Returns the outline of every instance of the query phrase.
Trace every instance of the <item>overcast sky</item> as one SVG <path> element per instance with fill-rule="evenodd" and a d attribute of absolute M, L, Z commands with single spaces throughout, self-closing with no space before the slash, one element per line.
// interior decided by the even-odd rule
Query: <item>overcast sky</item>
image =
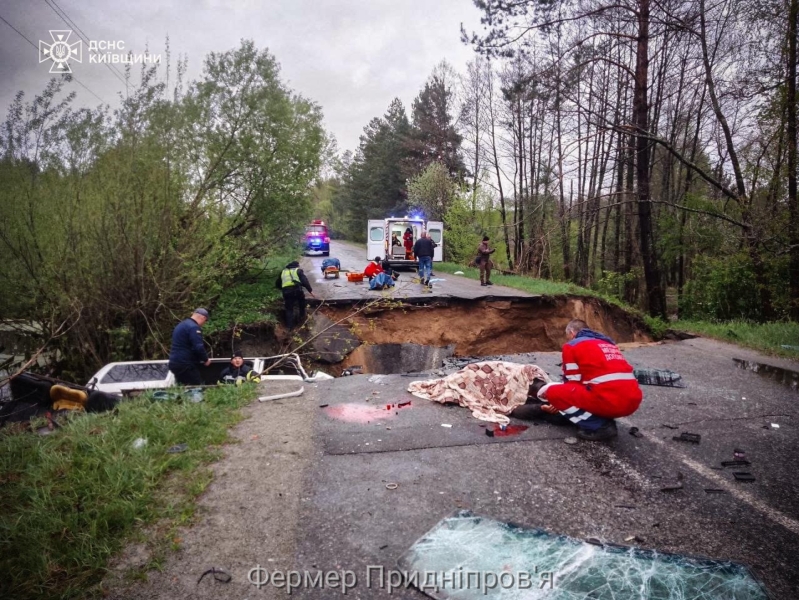
<path fill-rule="evenodd" d="M 49 30 L 76 29 L 65 24 L 49 4 L 63 10 L 90 40 L 122 40 L 126 51 L 143 52 L 147 45 L 151 52 L 163 54 L 167 35 L 173 54 L 189 55 L 189 79 L 199 77 L 204 56 L 211 51 L 223 51 L 237 47 L 242 38 L 253 39 L 259 48 L 268 48 L 282 66 L 282 78 L 295 90 L 322 105 L 326 126 L 337 138 L 340 150 L 354 149 L 364 127 L 372 117 L 383 115 L 393 97 L 400 97 L 410 114 L 410 105 L 433 68 L 444 58 L 459 72 L 474 55 L 472 49 L 460 42 L 460 23 L 470 30 L 478 29 L 480 13 L 470 0 L 200 0 L 145 0 L 114 2 L 96 0 L 29 0 L 0 0 L 0 15 L 38 47 L 39 40 L 50 42 Z M 38 50 L 0 20 L 0 111 L 3 121 L 16 91 L 23 90 L 29 99 L 47 84 L 51 62 L 38 63 Z M 83 63 L 70 63 L 77 79 L 114 107 L 124 86 L 103 64 L 89 64 L 87 48 L 83 47 Z M 78 105 L 98 105 L 100 101 L 75 83 Z M 69 42 L 78 41 L 74 32 Z"/>

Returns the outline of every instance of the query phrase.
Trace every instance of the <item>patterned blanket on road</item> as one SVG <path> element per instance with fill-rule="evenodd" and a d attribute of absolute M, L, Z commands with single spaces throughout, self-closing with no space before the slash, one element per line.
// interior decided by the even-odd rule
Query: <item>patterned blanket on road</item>
<path fill-rule="evenodd" d="M 550 381 L 546 373 L 537 366 L 498 361 L 485 361 L 471 364 L 455 373 L 441 379 L 412 382 L 407 390 L 415 396 L 444 404 L 456 403 L 471 410 L 474 417 L 480 420 L 502 424 L 506 424 L 510 421 L 506 415 L 518 406 L 526 403 L 528 387 L 536 377 Z"/>

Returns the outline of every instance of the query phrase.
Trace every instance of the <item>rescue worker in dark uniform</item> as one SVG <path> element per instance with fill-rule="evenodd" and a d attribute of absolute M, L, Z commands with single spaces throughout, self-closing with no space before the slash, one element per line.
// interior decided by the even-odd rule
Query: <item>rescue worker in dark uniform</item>
<path fill-rule="evenodd" d="M 242 380 L 251 381 L 256 382 L 260 380 L 257 373 L 255 373 L 250 365 L 244 362 L 243 356 L 241 351 L 236 351 L 231 359 L 230 364 L 221 372 L 219 382 L 228 384 L 229 383 L 235 384 Z"/>
<path fill-rule="evenodd" d="M 299 266 L 298 261 L 293 261 L 284 268 L 276 281 L 276 287 L 282 291 L 286 316 L 286 325 L 289 330 L 293 329 L 294 325 L 294 310 L 296 306 L 299 310 L 299 323 L 301 324 L 305 321 L 306 315 L 306 301 L 303 288 L 307 289 L 309 293 L 313 296 L 312 288 L 304 272 Z"/>
<path fill-rule="evenodd" d="M 175 376 L 177 383 L 184 385 L 203 385 L 203 380 L 199 369 L 200 365 L 208 366 L 211 362 L 204 347 L 201 329 L 210 316 L 206 308 L 197 308 L 190 317 L 184 320 L 175 327 L 173 333 L 168 365 L 169 369 Z"/>

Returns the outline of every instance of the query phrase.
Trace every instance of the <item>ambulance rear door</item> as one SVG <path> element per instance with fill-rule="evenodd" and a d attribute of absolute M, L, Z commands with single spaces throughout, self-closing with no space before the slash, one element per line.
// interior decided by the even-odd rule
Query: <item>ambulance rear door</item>
<path fill-rule="evenodd" d="M 367 241 L 367 260 L 371 260 L 378 256 L 382 259 L 385 257 L 385 244 L 386 220 L 368 220 Z"/>
<path fill-rule="evenodd" d="M 435 262 L 443 262 L 443 222 L 436 222 L 430 221 L 427 225 L 427 230 L 432 240 L 436 244 L 433 260 Z"/>

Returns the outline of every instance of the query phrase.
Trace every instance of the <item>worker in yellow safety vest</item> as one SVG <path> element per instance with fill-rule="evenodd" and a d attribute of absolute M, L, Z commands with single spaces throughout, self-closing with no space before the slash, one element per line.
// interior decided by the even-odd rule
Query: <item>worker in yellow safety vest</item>
<path fill-rule="evenodd" d="M 297 322 L 301 324 L 305 321 L 306 315 L 306 300 L 303 288 L 307 289 L 309 293 L 313 296 L 312 288 L 306 276 L 296 260 L 285 266 L 280 275 L 276 281 L 276 287 L 282 291 L 286 316 L 286 325 L 289 330 L 293 329 L 295 323 L 294 316 L 295 308 L 299 309 L 299 317 Z"/>

